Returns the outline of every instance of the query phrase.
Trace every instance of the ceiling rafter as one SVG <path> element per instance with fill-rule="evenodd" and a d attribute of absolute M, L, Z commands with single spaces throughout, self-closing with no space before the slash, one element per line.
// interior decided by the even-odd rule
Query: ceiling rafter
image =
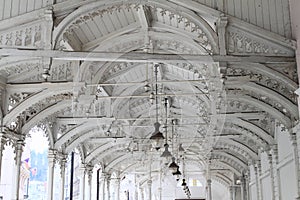
<path fill-rule="evenodd" d="M 268 56 L 256 56 L 248 55 L 250 56 L 227 55 L 188 55 L 160 54 L 154 53 L 150 54 L 141 52 L 118 53 L 104 52 L 75 52 L 56 50 L 26 50 L 14 49 L 2 48 L 0 51 L 0 57 L 13 56 L 17 56 L 37 58 L 41 57 L 57 59 L 58 60 L 74 60 L 97 61 L 103 61 L 126 62 L 149 62 L 151 63 L 156 62 L 169 63 L 175 62 L 179 63 L 182 62 L 184 63 L 188 61 L 191 63 L 204 63 L 225 62 L 248 63 L 248 62 L 255 63 L 273 63 L 296 62 L 294 57 Z"/>
<path fill-rule="evenodd" d="M 151 13 L 149 9 L 146 5 L 139 5 L 138 8 L 139 8 L 137 12 L 138 13 L 138 17 L 143 31 L 144 29 L 146 32 L 148 28 L 151 27 L 152 19 Z"/>

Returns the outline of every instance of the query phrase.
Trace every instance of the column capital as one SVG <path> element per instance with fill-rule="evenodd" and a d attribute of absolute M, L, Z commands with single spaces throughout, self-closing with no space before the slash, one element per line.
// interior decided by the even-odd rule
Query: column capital
<path fill-rule="evenodd" d="M 224 15 L 222 15 L 218 18 L 217 22 L 217 26 L 220 27 L 225 28 L 227 26 L 228 22 L 228 17 Z"/>
<path fill-rule="evenodd" d="M 100 175 L 99 179 L 103 181 L 106 180 L 107 176 L 107 173 L 102 171 Z"/>
<path fill-rule="evenodd" d="M 52 164 L 50 165 L 54 165 L 56 161 L 57 157 L 57 150 L 53 149 L 49 149 L 48 152 L 48 161 L 49 165 Z"/>
<path fill-rule="evenodd" d="M 25 144 L 24 140 L 17 140 L 15 143 L 16 150 L 20 150 L 23 151 L 23 146 L 24 148 Z"/>
<path fill-rule="evenodd" d="M 273 163 L 273 155 L 270 151 L 267 155 L 268 155 L 268 162 L 271 166 Z"/>
<path fill-rule="evenodd" d="M 88 182 L 91 182 L 92 180 L 93 170 L 93 166 L 87 165 L 86 168 L 86 173 L 88 177 Z"/>
<path fill-rule="evenodd" d="M 58 153 L 59 152 L 55 149 L 49 149 L 48 152 L 48 157 L 51 156 L 56 156 Z"/>
<path fill-rule="evenodd" d="M 290 134 L 290 139 L 293 146 L 296 147 L 297 145 L 297 137 L 296 133 L 291 131 Z"/>

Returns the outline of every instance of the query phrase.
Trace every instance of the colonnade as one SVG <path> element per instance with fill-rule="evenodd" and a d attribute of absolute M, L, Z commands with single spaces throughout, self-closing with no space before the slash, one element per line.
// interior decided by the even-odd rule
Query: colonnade
<path fill-rule="evenodd" d="M 249 178 L 249 171 L 243 174 L 243 176 L 238 178 L 240 183 L 239 184 L 233 183 L 232 184 L 229 189 L 230 193 L 230 200 L 250 200 L 254 194 L 258 200 L 262 200 L 262 187 L 261 183 L 262 173 L 261 161 L 259 159 L 254 165 L 256 188 L 256 194 L 250 193 L 249 188 L 250 181 Z M 58 163 L 60 167 L 60 199 L 63 200 L 66 195 L 64 187 L 69 180 L 65 180 L 67 160 L 67 156 L 56 150 L 50 149 L 48 153 L 48 163 L 49 167 L 48 174 L 48 200 L 53 200 L 54 198 L 53 193 L 55 166 Z M 98 191 L 99 189 L 99 199 L 108 200 L 120 200 L 120 177 L 111 177 L 109 173 L 101 172 L 101 176 L 99 178 Z M 278 152 L 277 145 L 273 145 L 266 151 L 268 160 L 271 183 L 272 200 L 280 200 L 280 182 L 278 174 Z M 15 166 L 13 169 L 14 178 L 13 176 L 12 195 L 12 200 L 21 199 L 20 190 L 20 180 L 21 160 L 23 149 L 25 145 L 25 140 L 19 139 L 14 142 L 15 156 Z M 80 200 L 92 200 L 92 185 L 93 167 L 85 164 L 82 164 L 80 168 Z M 290 138 L 293 150 L 295 165 L 298 193 L 298 197 L 295 199 L 300 199 L 300 177 L 299 150 L 299 137 L 296 133 L 300 131 L 299 126 L 296 126 L 290 133 Z M 136 189 L 134 196 L 135 199 L 142 200 L 146 199 L 151 200 L 152 198 L 152 181 L 148 180 L 142 185 L 135 185 Z M 3 149 L 6 144 L 7 138 L 5 132 L 0 132 L 0 169 L 1 169 Z M 211 178 L 207 178 L 207 200 L 213 200 L 212 187 L 211 189 L 212 182 Z"/>

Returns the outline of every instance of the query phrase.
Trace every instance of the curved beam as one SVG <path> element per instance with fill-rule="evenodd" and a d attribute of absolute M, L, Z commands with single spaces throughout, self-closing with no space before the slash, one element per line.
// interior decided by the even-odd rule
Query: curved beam
<path fill-rule="evenodd" d="M 230 154 L 226 152 L 213 152 L 214 155 L 220 155 L 218 156 L 226 158 L 230 160 L 231 160 L 240 167 L 244 169 L 247 169 L 248 167 L 248 165 L 238 158 L 233 155 Z"/>
<path fill-rule="evenodd" d="M 218 53 L 217 42 L 217 35 L 210 26 L 207 22 L 197 15 L 192 11 L 188 9 L 170 2 L 164 2 L 160 1 L 150 0 L 148 3 L 157 7 L 161 7 L 166 9 L 167 10 L 172 10 L 172 12 L 184 15 L 184 17 L 189 18 L 194 23 L 203 29 L 203 30 L 207 35 L 208 39 L 212 42 L 212 47 L 216 53 L 217 51 Z M 60 40 L 58 38 L 62 36 L 62 34 L 66 27 L 74 21 L 84 13 L 87 13 L 93 10 L 99 9 L 102 8 L 104 9 L 110 7 L 114 5 L 122 4 L 125 2 L 122 0 L 116 0 L 114 1 L 104 1 L 91 3 L 78 8 L 64 19 L 57 27 L 53 32 L 53 42 L 55 48 L 57 42 Z M 126 1 L 126 3 L 136 3 L 136 1 Z"/>
<path fill-rule="evenodd" d="M 14 108 L 4 117 L 3 122 L 6 126 L 10 125 L 13 119 L 14 119 L 21 113 L 31 106 L 48 97 L 50 97 L 54 95 L 65 93 L 69 93 L 74 87 L 74 83 L 59 83 L 59 85 L 50 83 L 44 83 L 40 86 L 42 87 L 40 92 L 26 99 L 19 104 Z"/>
<path fill-rule="evenodd" d="M 68 142 L 67 146 L 66 144 L 66 150 L 65 148 L 66 153 L 70 153 L 72 150 L 85 141 L 94 136 L 98 134 L 98 131 L 95 131 L 95 129 L 92 129 L 92 130 L 84 132 L 80 132 L 80 135 L 76 134 L 76 138 L 74 138 L 73 136 L 72 141 Z"/>
<path fill-rule="evenodd" d="M 126 41 L 126 43 L 133 42 L 140 40 L 144 40 L 144 32 L 139 32 L 135 33 L 132 33 L 113 38 L 107 41 L 103 41 L 98 47 L 93 50 L 97 52 L 108 51 L 106 50 L 113 47 L 116 45 L 123 44 L 119 42 L 122 41 Z M 189 38 L 185 38 L 185 40 L 182 40 L 182 37 L 172 33 L 167 33 L 151 32 L 150 30 L 149 35 L 159 39 L 170 40 L 170 39 L 180 41 L 184 45 L 187 47 L 197 50 L 201 52 L 202 51 L 199 45 L 194 41 Z M 88 67 L 85 66 L 88 65 L 92 62 L 88 61 L 85 61 L 82 65 L 82 69 L 81 74 L 83 74 L 83 76 L 81 76 L 81 81 L 82 81 L 86 80 L 88 73 Z M 138 49 L 142 47 L 135 44 L 136 46 L 125 47 L 122 49 L 118 49 L 118 51 L 123 52 L 125 55 L 127 51 L 128 52 Z M 103 70 L 99 70 L 96 75 L 96 77 L 103 72 Z M 93 79 L 94 83 L 97 83 L 99 79 L 100 81 L 101 79 L 101 75 L 97 80 Z M 175 54 L 177 53 L 175 52 L 171 52 Z M 107 64 L 102 64 L 105 65 Z"/>
<path fill-rule="evenodd" d="M 126 159 L 128 159 L 132 157 L 134 155 L 130 154 L 127 154 L 123 155 L 115 159 L 107 165 L 105 169 L 108 171 L 113 168 L 121 162 L 125 160 Z M 138 152 L 140 153 L 136 153 L 139 154 L 144 154 L 142 153 Z M 131 161 L 133 161 L 132 159 Z"/>
<path fill-rule="evenodd" d="M 228 163 L 225 161 L 218 159 L 218 164 L 222 166 L 226 169 L 228 169 L 232 172 L 238 176 L 241 176 L 241 172 L 239 170 L 232 166 Z"/>
<path fill-rule="evenodd" d="M 224 176 L 226 175 L 220 174 L 214 174 L 213 176 L 212 174 L 212 179 L 219 183 L 227 188 L 231 185 L 233 181 L 232 180 L 228 180 L 228 177 Z"/>
<path fill-rule="evenodd" d="M 48 107 L 37 114 L 32 118 L 28 121 L 24 125 L 22 128 L 22 132 L 27 132 L 40 121 L 43 119 L 44 119 L 50 115 L 51 115 L 64 109 L 65 109 L 72 104 L 72 101 L 70 100 L 63 100 L 49 107 Z"/>
<path fill-rule="evenodd" d="M 126 144 L 131 140 L 127 139 L 123 139 L 125 140 L 118 141 L 118 143 L 114 145 L 113 145 L 109 142 L 97 148 L 87 155 L 86 160 L 87 163 L 89 163 L 96 157 L 100 155 L 101 156 L 103 152 L 108 150 L 108 149 L 116 147 L 114 146 L 124 145 L 122 144 Z M 113 152 L 109 151 L 107 152 L 111 153 Z M 112 149 L 115 150 L 117 149 Z"/>
<path fill-rule="evenodd" d="M 246 153 L 247 153 L 250 158 L 252 158 L 252 160 L 258 160 L 258 154 L 257 154 L 251 149 L 247 146 L 246 146 L 242 143 L 240 143 L 231 139 L 221 139 L 219 143 L 222 143 L 220 144 L 219 145 L 226 146 L 224 145 L 229 145 L 237 148 L 240 149 Z M 217 145 L 215 146 L 218 146 L 218 142 L 217 141 Z M 241 153 L 240 155 L 242 155 Z"/>
<path fill-rule="evenodd" d="M 241 127 L 243 130 L 244 131 L 242 131 L 238 129 L 236 129 L 238 128 L 234 126 L 232 127 L 228 126 L 230 127 L 225 127 L 226 130 L 233 131 L 240 134 L 240 132 L 243 136 L 247 136 L 246 137 L 251 139 L 256 142 L 258 146 L 265 147 L 267 144 L 268 143 L 262 140 L 263 139 L 258 139 L 258 135 L 257 137 L 256 134 L 248 131 L 245 129 L 244 129 Z"/>
<path fill-rule="evenodd" d="M 240 118 L 236 118 L 234 119 L 229 119 L 229 121 L 236 125 L 241 126 L 247 129 L 252 131 L 252 132 L 256 134 L 262 138 L 269 144 L 271 144 L 271 145 L 276 143 L 275 139 L 264 130 L 256 125 L 253 124 L 245 120 L 239 119 Z"/>
<path fill-rule="evenodd" d="M 280 73 L 274 70 L 269 68 L 262 64 L 258 63 L 243 63 L 242 65 L 232 64 L 230 64 L 230 67 L 239 68 L 247 70 L 256 72 L 260 72 L 263 74 L 264 74 L 269 77 L 273 77 L 275 80 L 279 80 L 284 82 L 285 84 L 290 86 L 293 90 L 296 90 L 298 88 L 298 84 L 293 81 L 287 77 Z"/>
<path fill-rule="evenodd" d="M 91 120 L 87 122 L 83 123 L 69 131 L 62 135 L 55 143 L 55 148 L 59 148 L 60 147 L 64 144 L 67 143 L 70 138 L 82 133 L 83 132 L 87 132 L 87 130 L 92 131 L 96 128 L 99 128 L 99 125 L 111 123 L 114 120 L 111 118 L 100 118 L 102 119 Z"/>
<path fill-rule="evenodd" d="M 246 84 L 237 84 L 231 85 L 230 83 L 225 85 L 228 88 L 235 88 L 247 90 L 252 92 L 266 96 L 274 100 L 279 103 L 291 113 L 293 117 L 297 119 L 298 117 L 298 110 L 297 106 L 290 101 L 290 100 L 278 93 L 268 88 L 257 84 L 253 82 L 249 82 Z"/>
<path fill-rule="evenodd" d="M 279 120 L 281 122 L 288 128 L 292 127 L 292 124 L 290 119 L 282 113 L 276 109 L 269 105 L 263 102 L 253 98 L 249 96 L 229 95 L 231 96 L 227 96 L 227 99 L 235 100 L 239 100 L 245 102 L 258 108 L 261 110 L 265 111 L 275 118 Z"/>
<path fill-rule="evenodd" d="M 50 127 L 49 126 L 48 122 L 45 126 L 46 126 L 46 132 L 48 136 L 49 142 L 49 149 L 52 149 L 54 146 L 54 136 Z"/>

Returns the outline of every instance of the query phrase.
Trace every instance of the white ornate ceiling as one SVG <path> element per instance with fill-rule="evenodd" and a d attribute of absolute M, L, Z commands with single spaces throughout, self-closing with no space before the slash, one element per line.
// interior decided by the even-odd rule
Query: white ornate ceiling
<path fill-rule="evenodd" d="M 20 133 L 25 134 L 35 125 L 40 124 L 47 130 L 50 146 L 64 153 L 69 153 L 76 148 L 80 151 L 83 162 L 90 165 L 100 164 L 108 172 L 114 171 L 147 173 L 151 161 L 154 170 L 161 168 L 160 153 L 151 148 L 149 138 L 154 130 L 155 114 L 155 107 L 150 100 L 150 91 L 145 93 L 144 86 L 149 84 L 154 92 L 154 64 L 159 64 L 158 80 L 159 90 L 159 119 L 163 125 L 165 113 L 163 105 L 164 98 L 168 97 L 168 141 L 173 154 L 177 151 L 179 144 L 183 145 L 185 161 L 191 171 L 206 171 L 209 159 L 214 178 L 228 186 L 235 176 L 240 176 L 248 169 L 248 164 L 256 160 L 261 149 L 266 150 L 275 145 L 273 125 L 278 122 L 288 129 L 299 119 L 295 91 L 298 84 L 294 56 L 294 42 L 288 38 L 288 33 L 272 26 L 268 29 L 253 22 L 245 16 L 238 20 L 239 13 L 232 16 L 221 13 L 195 1 L 184 3 L 175 1 L 106 1 L 88 2 L 74 10 L 67 10 L 63 13 L 60 6 L 70 4 L 59 4 L 52 10 L 46 10 L 42 18 L 33 20 L 28 24 L 8 28 L 0 32 L 1 55 L 0 64 L 1 81 L 3 109 L 3 125 L 11 135 L 12 140 L 22 137 Z M 172 133 L 171 123 L 174 118 L 177 122 Z M 49 76 L 45 82 L 44 78 L 49 71 Z"/>

